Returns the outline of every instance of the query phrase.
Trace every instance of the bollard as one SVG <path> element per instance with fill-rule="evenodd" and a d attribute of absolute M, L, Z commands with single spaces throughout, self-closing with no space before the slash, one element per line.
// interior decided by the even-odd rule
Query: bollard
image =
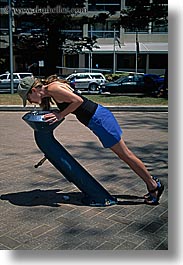
<path fill-rule="evenodd" d="M 94 206 L 108 206 L 112 205 L 117 204 L 117 199 L 110 195 L 108 191 L 88 173 L 54 137 L 53 131 L 64 119 L 50 125 L 49 123 L 44 120 L 44 114 L 49 113 L 48 111 L 33 111 L 35 112 L 30 112 L 24 115 L 22 119 L 34 129 L 34 134 L 35 140 L 38 146 L 43 153 L 46 158 L 54 165 L 56 169 L 60 171 L 63 176 L 69 181 L 75 184 L 82 192 L 84 196 L 82 202 L 87 205 Z"/>

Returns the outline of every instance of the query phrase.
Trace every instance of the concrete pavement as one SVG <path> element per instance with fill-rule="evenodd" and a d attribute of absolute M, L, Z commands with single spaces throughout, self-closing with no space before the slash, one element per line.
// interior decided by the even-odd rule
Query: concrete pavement
<path fill-rule="evenodd" d="M 75 119 L 74 115 L 69 115 L 66 119 L 55 131 L 56 137 L 65 147 L 110 193 L 118 198 L 119 204 L 114 206 L 106 207 L 92 207 L 81 205 L 81 193 L 73 184 L 69 182 L 47 161 L 39 168 L 35 170 L 34 166 L 43 156 L 34 142 L 33 131 L 21 118 L 24 112 L 0 111 L 0 124 L 1 128 L 0 141 L 1 147 L 0 160 L 1 164 L 0 179 L 0 249 L 33 250 L 125 250 L 168 250 L 168 244 L 168 172 L 168 145 L 167 112 L 118 112 L 114 113 L 124 132 L 124 139 L 131 150 L 142 159 L 152 174 L 161 178 L 165 185 L 165 191 L 158 206 L 148 206 L 143 203 L 142 195 L 146 193 L 146 188 L 142 180 L 138 177 L 108 149 L 103 149 L 95 136 Z M 69 200 L 65 201 L 63 196 L 69 196 Z"/>

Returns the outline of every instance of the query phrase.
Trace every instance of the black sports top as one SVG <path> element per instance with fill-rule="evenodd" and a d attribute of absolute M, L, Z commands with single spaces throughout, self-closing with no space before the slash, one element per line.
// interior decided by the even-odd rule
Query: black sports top
<path fill-rule="evenodd" d="M 87 126 L 90 120 L 94 114 L 98 106 L 98 104 L 90 100 L 85 97 L 84 97 L 77 92 L 75 91 L 72 93 L 74 93 L 83 99 L 83 101 L 81 105 L 74 111 L 72 113 L 76 115 L 77 119 L 82 123 Z M 56 102 L 57 105 L 60 110 L 61 111 L 65 110 L 68 106 L 71 103 L 64 102 L 60 103 Z"/>

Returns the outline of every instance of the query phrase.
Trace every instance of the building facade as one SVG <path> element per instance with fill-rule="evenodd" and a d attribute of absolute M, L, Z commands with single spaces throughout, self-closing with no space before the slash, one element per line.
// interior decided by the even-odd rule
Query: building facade
<path fill-rule="evenodd" d="M 106 21 L 105 23 L 97 23 L 93 24 L 85 23 L 73 23 L 72 27 L 64 30 L 60 28 L 60 34 L 66 34 L 68 38 L 71 36 L 90 37 L 97 36 L 97 48 L 94 48 L 92 52 L 86 49 L 84 49 L 82 53 L 72 54 L 61 53 L 60 64 L 57 68 L 59 73 L 63 75 L 69 74 L 75 71 L 98 71 L 106 73 L 111 72 L 115 73 L 124 71 L 135 72 L 163 74 L 168 65 L 168 26 L 158 27 L 152 24 L 147 28 L 141 29 L 138 33 L 139 53 L 137 58 L 136 53 L 136 32 L 128 30 L 120 26 L 113 27 L 120 15 L 120 11 L 131 5 L 131 0 L 87 0 L 85 4 L 86 5 L 85 12 L 74 15 L 73 20 L 77 22 L 84 16 L 87 17 L 92 17 L 97 14 L 109 12 L 114 13 Z M 7 49 L 9 44 L 8 35 L 8 15 L 1 15 L 0 36 L 0 47 L 1 55 Z M 17 62 L 21 60 L 21 54 L 14 56 L 14 71 L 18 71 L 21 65 Z M 0 8 L 4 8 L 7 4 L 7 0 L 0 0 Z M 15 28 L 22 26 L 16 22 L 16 15 L 15 17 Z M 37 62 L 42 58 L 36 58 Z M 30 28 L 34 26 L 30 23 Z M 28 63 L 35 63 L 35 58 L 34 61 Z M 152 1 L 156 0 L 147 0 Z"/>
<path fill-rule="evenodd" d="M 81 71 L 84 70 L 89 69 L 89 71 L 109 71 L 114 73 L 124 71 L 136 72 L 150 73 L 163 74 L 168 65 L 168 26 L 162 27 L 157 27 L 156 25 L 152 25 L 147 29 L 142 30 L 138 32 L 139 52 L 138 61 L 136 62 L 136 32 L 124 29 L 123 27 L 116 28 L 114 33 L 114 23 L 119 19 L 120 11 L 132 3 L 131 1 L 125 0 L 88 0 L 86 3 L 87 14 L 90 18 L 97 13 L 113 11 L 116 13 L 106 20 L 106 24 L 98 23 L 94 25 L 84 24 L 82 28 L 73 30 L 72 33 L 80 34 L 89 37 L 96 36 L 99 48 L 93 49 L 93 53 L 86 50 L 84 54 L 68 55 L 63 56 L 62 71 L 63 74 L 67 74 L 74 70 L 78 71 L 78 67 Z M 136 67 L 136 63 L 137 63 L 137 70 Z"/>

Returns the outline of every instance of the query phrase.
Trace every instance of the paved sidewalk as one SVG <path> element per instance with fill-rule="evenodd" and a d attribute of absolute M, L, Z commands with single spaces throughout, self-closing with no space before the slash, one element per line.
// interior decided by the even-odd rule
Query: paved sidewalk
<path fill-rule="evenodd" d="M 167 113 L 141 112 L 115 112 L 116 117 L 123 129 L 125 142 L 135 154 L 142 159 L 150 171 L 161 178 L 165 185 L 165 191 L 162 197 L 160 205 L 154 207 L 143 204 L 142 195 L 146 193 L 146 188 L 143 182 L 123 163 L 109 150 L 103 149 L 94 135 L 77 121 L 73 115 L 69 115 L 66 119 L 55 131 L 55 136 L 76 159 L 113 195 L 117 196 L 119 204 L 114 206 L 106 207 L 91 207 L 82 205 L 80 201 L 81 193 L 73 184 L 69 182 L 47 161 L 37 169 L 33 167 L 43 156 L 34 142 L 33 131 L 21 118 L 24 114 L 23 112 L 0 111 L 0 142 L 1 146 L 0 161 L 1 165 L 0 178 L 0 250 L 6 249 L 29 250 L 74 250 L 150 250 L 154 249 L 161 250 L 168 250 L 168 193 L 167 175 L 168 161 L 167 154 L 168 144 Z M 70 201 L 64 201 L 63 195 L 70 196 Z"/>
<path fill-rule="evenodd" d="M 116 111 L 114 112 L 122 111 L 129 112 L 127 111 L 134 112 L 138 112 L 136 111 L 143 112 L 167 112 L 168 110 L 168 106 L 166 105 L 137 105 L 139 106 L 131 105 L 117 106 L 113 106 L 109 105 L 111 106 L 106 106 L 112 111 Z M 26 111 L 31 111 L 35 108 L 33 106 L 29 105 L 24 108 L 23 109 L 22 105 L 0 105 L 0 111 L 21 111 L 19 112 Z"/>

